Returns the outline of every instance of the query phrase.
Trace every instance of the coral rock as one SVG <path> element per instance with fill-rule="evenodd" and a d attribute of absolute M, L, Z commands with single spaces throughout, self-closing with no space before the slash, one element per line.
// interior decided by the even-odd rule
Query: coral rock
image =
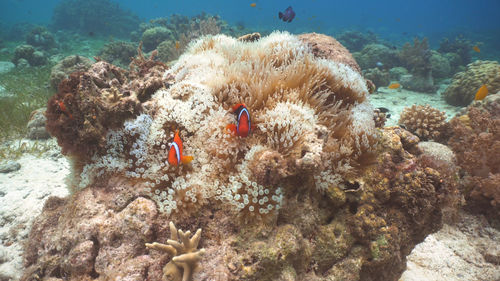
<path fill-rule="evenodd" d="M 454 117 L 450 122 L 452 129 L 452 135 L 448 143 L 456 154 L 459 166 L 466 172 L 464 178 L 466 191 L 465 195 L 468 205 L 474 210 L 493 217 L 500 215 L 500 161 L 498 155 L 500 155 L 500 94 L 497 93 L 482 101 L 476 102 L 467 108 L 466 114 Z"/>
<path fill-rule="evenodd" d="M 85 57 L 77 55 L 72 55 L 63 59 L 56 64 L 52 69 L 50 75 L 50 83 L 53 88 L 56 89 L 61 81 L 69 77 L 70 74 L 74 72 L 84 72 L 88 70 L 92 65 L 92 61 Z"/>
<path fill-rule="evenodd" d="M 28 131 L 27 137 L 34 140 L 39 139 L 46 139 L 50 138 L 50 134 L 47 132 L 46 127 L 46 120 L 45 113 L 46 109 L 45 108 L 41 108 L 32 112 L 30 116 L 30 120 L 29 120 L 27 125 Z"/>
<path fill-rule="evenodd" d="M 490 94 L 495 93 L 500 90 L 500 64 L 495 61 L 482 61 L 478 60 L 468 65 L 466 70 L 458 73 L 454 75 L 451 83 L 443 94 L 446 101 L 450 104 L 458 106 L 467 106 L 474 100 L 475 94 L 482 85 L 486 85 Z"/>
<path fill-rule="evenodd" d="M 305 34 L 299 35 L 299 39 L 305 43 L 311 48 L 314 55 L 321 58 L 325 58 L 336 62 L 343 63 L 347 65 L 357 72 L 361 73 L 361 69 L 358 65 L 349 51 L 336 40 L 332 37 L 323 34 L 313 33 L 309 33 Z"/>
<path fill-rule="evenodd" d="M 163 69 L 163 87 L 145 95 L 135 94 L 140 103 L 140 112 L 129 112 L 127 117 L 120 115 L 106 102 L 113 98 L 111 88 L 126 89 L 132 84 L 126 79 L 134 79 L 140 84 L 161 72 L 161 65 L 154 65 L 154 60 L 140 60 L 128 76 L 102 61 L 90 71 L 66 82 L 71 92 L 86 96 L 87 100 L 63 100 L 77 121 L 94 108 L 102 109 L 107 119 L 97 118 L 99 142 L 88 143 L 87 155 L 74 167 L 74 194 L 66 199 L 48 200 L 41 216 L 35 221 L 25 251 L 26 269 L 22 281 L 39 274 L 40 279 L 53 277 L 74 280 L 103 279 L 159 280 L 172 272 L 176 279 L 211 280 L 332 280 L 339 277 L 348 280 L 397 280 L 405 266 L 405 258 L 416 244 L 441 226 L 444 208 L 451 204 L 446 195 L 453 194 L 454 185 L 440 181 L 441 169 L 422 165 L 413 151 L 418 138 L 399 127 L 376 129 L 365 80 L 360 73 L 343 63 L 315 56 L 303 41 L 287 33 L 276 32 L 255 42 L 241 42 L 225 35 L 207 36 L 195 41 L 170 70 Z M 62 144 L 78 143 L 73 153 L 79 152 L 88 127 L 65 122 L 71 119 L 64 109 L 53 107 L 53 131 L 60 132 L 75 126 L 76 137 L 57 136 Z M 236 103 L 245 103 L 251 116 L 252 128 L 250 135 L 244 138 L 233 135 L 225 127 L 236 122 L 232 108 Z M 177 129 L 183 142 L 184 154 L 194 156 L 192 163 L 174 166 L 168 163 L 168 145 Z M 173 221 L 183 229 L 203 229 L 203 250 L 197 250 L 201 230 L 193 236 L 166 225 L 164 221 Z M 75 257 L 72 253 L 81 253 L 77 268 L 61 267 L 62 262 Z M 165 245 L 144 243 L 170 234 L 172 238 Z M 89 255 L 95 257 L 92 271 L 89 265 Z M 170 256 L 152 250 L 147 247 L 165 250 Z"/>

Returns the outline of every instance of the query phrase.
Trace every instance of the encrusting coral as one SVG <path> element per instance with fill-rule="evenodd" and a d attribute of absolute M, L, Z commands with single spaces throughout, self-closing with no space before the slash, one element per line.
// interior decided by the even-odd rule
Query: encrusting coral
<path fill-rule="evenodd" d="M 82 165 L 73 167 L 78 176 L 73 195 L 65 199 L 53 198 L 48 200 L 40 217 L 35 220 L 25 251 L 25 271 L 22 281 L 37 277 L 56 280 L 161 280 L 166 263 L 177 273 L 182 259 L 175 255 L 170 262 L 168 256 L 144 245 L 177 232 L 164 223 L 170 220 L 183 229 L 203 229 L 203 250 L 195 251 L 201 230 L 190 241 L 190 266 L 182 272 L 190 275 L 196 260 L 203 256 L 192 276 L 193 280 L 397 280 L 406 266 L 405 258 L 416 244 L 442 225 L 443 208 L 454 203 L 454 185 L 448 182 L 449 169 L 419 159 L 418 137 L 399 127 L 375 129 L 373 109 L 367 98 L 366 80 L 353 68 L 332 58 L 317 57 L 307 43 L 288 33 L 275 32 L 254 42 L 241 42 L 223 35 L 203 37 L 192 43 L 178 61 L 157 80 L 162 86 L 150 95 L 137 95 L 141 110 L 126 113 L 129 117 L 114 120 L 123 122 L 95 132 L 99 141 L 93 144 L 85 143 L 73 135 L 57 134 L 58 140 L 68 154 L 79 159 Z M 74 98 L 69 106 L 54 108 L 55 131 L 63 129 L 70 117 L 80 120 L 75 127 L 85 131 L 85 111 L 101 104 L 109 87 L 87 88 L 79 86 L 74 94 L 89 98 Z M 225 128 L 237 121 L 232 106 L 244 102 L 251 118 L 251 133 L 245 137 L 237 137 Z M 195 157 L 189 164 L 170 165 L 168 159 L 172 137 L 178 129 L 185 154 Z M 150 76 L 158 78 L 153 61 L 142 60 L 126 78 L 144 84 Z M 166 246 L 147 244 L 156 249 L 176 248 L 176 255 L 183 251 L 171 237 Z M 123 103 L 117 102 L 118 109 L 104 103 L 107 116 L 118 113 Z M 130 83 L 113 83 L 119 92 L 130 87 Z M 345 52 L 343 48 L 318 53 L 333 54 Z M 87 158 L 79 151 L 87 145 Z"/>
<path fill-rule="evenodd" d="M 432 107 L 429 105 L 421 106 L 423 105 L 411 105 L 413 106 L 404 108 L 400 116 L 399 123 L 405 126 L 410 131 L 419 137 L 424 140 L 433 140 L 438 141 L 443 139 L 446 135 L 448 127 L 448 123 L 446 121 L 446 117 L 445 112 L 442 112 L 437 109 Z"/>
<path fill-rule="evenodd" d="M 453 118 L 450 122 L 452 129 L 452 135 L 448 143 L 457 156 L 458 163 L 465 173 L 464 177 L 465 183 L 465 195 L 468 204 L 472 209 L 483 213 L 490 217 L 498 219 L 500 212 L 500 102 L 500 92 L 486 97 L 483 101 L 476 101 L 469 106 L 464 114 Z"/>
<path fill-rule="evenodd" d="M 495 61 L 484 61 L 478 60 L 468 65 L 467 64 L 467 69 L 454 75 L 451 83 L 443 93 L 445 100 L 450 104 L 458 106 L 467 106 L 473 101 L 476 93 L 482 85 L 486 85 L 490 93 L 495 93 L 500 90 L 500 64 Z"/>
<path fill-rule="evenodd" d="M 197 249 L 201 236 L 201 229 L 198 229 L 194 235 L 190 239 L 191 231 L 184 232 L 181 230 L 176 228 L 173 222 L 169 223 L 171 238 L 167 242 L 168 245 L 155 242 L 151 244 L 146 242 L 146 247 L 168 253 L 172 258 L 170 262 L 166 264 L 163 270 L 163 280 L 178 281 L 191 281 L 193 272 L 196 268 L 198 263 L 201 259 L 205 252 L 205 249 Z"/>
<path fill-rule="evenodd" d="M 317 190 L 323 190 L 330 184 L 342 186 L 344 179 L 354 176 L 364 162 L 368 162 L 377 142 L 377 136 L 373 120 L 373 111 L 366 98 L 367 92 L 365 80 L 355 71 L 343 64 L 314 57 L 299 39 L 286 33 L 275 33 L 252 44 L 224 36 L 207 37 L 192 44 L 190 50 L 181 57 L 176 65 L 165 73 L 159 86 L 170 85 L 167 89 L 158 91 L 150 100 L 142 99 L 131 91 L 129 95 L 116 100 L 109 106 L 126 105 L 108 112 L 120 115 L 113 118 L 102 113 L 95 113 L 97 120 L 89 120 L 95 129 L 79 130 L 75 133 L 86 132 L 75 140 L 60 134 L 55 134 L 66 153 L 91 155 L 82 173 L 80 187 L 86 186 L 102 175 L 118 173 L 143 183 L 145 192 L 156 200 L 161 210 L 170 213 L 180 207 L 187 209 L 214 199 L 222 201 L 242 213 L 259 216 L 271 213 L 281 206 L 282 186 L 287 178 L 308 171 L 313 172 Z M 245 103 L 251 113 L 255 130 L 247 139 L 241 139 L 233 136 L 225 130 L 225 126 L 233 122 L 230 110 L 232 106 L 241 102 Z M 166 164 L 167 146 L 175 129 L 180 129 L 185 149 L 196 158 L 189 166 L 177 168 Z M 274 185 L 267 185 L 266 177 L 252 172 L 259 171 L 267 174 L 272 172 L 253 168 L 254 159 L 266 152 L 279 155 L 287 165 L 281 179 L 273 179 Z M 68 110 L 74 112 L 72 120 L 55 105 L 48 108 L 60 120 L 88 124 L 79 118 L 77 112 L 84 112 L 91 118 L 89 112 L 95 112 L 95 101 L 88 98 L 69 102 Z M 122 94 L 124 82 L 115 84 L 116 89 L 88 90 L 98 97 L 112 90 Z M 50 132 L 56 132 L 62 127 L 49 123 Z M 116 123 L 105 125 L 110 119 L 117 123 L 126 118 L 122 128 Z M 60 94 L 51 100 L 62 100 Z M 71 125 L 71 131 L 80 127 Z M 129 117 L 143 112 L 134 119 Z M 81 111 L 82 105 L 90 108 Z M 103 128 L 114 128 L 104 132 Z M 72 145 L 71 151 L 64 149 Z"/>

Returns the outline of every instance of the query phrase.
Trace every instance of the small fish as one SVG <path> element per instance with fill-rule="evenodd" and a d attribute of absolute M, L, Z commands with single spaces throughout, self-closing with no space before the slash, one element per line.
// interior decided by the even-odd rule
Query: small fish
<path fill-rule="evenodd" d="M 250 6 L 252 7 L 256 7 L 257 6 L 256 3 L 251 3 Z"/>
<path fill-rule="evenodd" d="M 230 124 L 225 127 L 228 129 L 236 135 L 242 137 L 247 137 L 250 133 L 253 128 L 251 124 L 251 120 L 249 112 L 245 105 L 246 104 L 240 103 L 233 106 L 232 110 L 237 116 L 237 124 Z"/>
<path fill-rule="evenodd" d="M 168 163 L 175 166 L 180 164 L 178 163 L 186 164 L 190 163 L 193 159 L 193 156 L 184 156 L 183 153 L 183 143 L 179 136 L 179 130 L 176 130 L 175 135 L 173 141 L 170 145 L 168 156 Z"/>
<path fill-rule="evenodd" d="M 480 53 L 480 49 L 476 44 L 474 47 L 473 45 L 473 50 L 478 53 Z"/>
<path fill-rule="evenodd" d="M 178 50 L 180 47 L 180 43 L 181 42 L 177 41 L 176 40 L 175 45 L 176 50 Z"/>
<path fill-rule="evenodd" d="M 387 87 L 390 89 L 396 89 L 400 88 L 401 85 L 398 83 L 392 83 Z"/>
<path fill-rule="evenodd" d="M 380 68 L 381 67 L 383 67 L 383 63 L 379 61 L 376 63 L 376 66 Z"/>
<path fill-rule="evenodd" d="M 482 85 L 478 90 L 475 95 L 475 99 L 473 100 L 482 100 L 486 97 L 488 93 L 488 89 L 486 85 Z"/>
<path fill-rule="evenodd" d="M 60 110 L 71 119 L 73 119 L 73 117 L 65 105 L 63 101 L 56 100 L 56 104 L 58 105 Z"/>
<path fill-rule="evenodd" d="M 292 7 L 290 6 L 282 13 L 283 12 L 279 12 L 278 17 L 279 15 L 279 19 L 281 19 L 286 22 L 290 23 L 294 18 L 295 16 L 295 12 L 294 12 Z"/>

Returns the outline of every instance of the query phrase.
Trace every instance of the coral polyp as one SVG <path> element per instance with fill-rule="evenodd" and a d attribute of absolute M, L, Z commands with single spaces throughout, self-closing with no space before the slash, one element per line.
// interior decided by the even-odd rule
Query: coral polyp
<path fill-rule="evenodd" d="M 93 136 L 100 148 L 85 150 L 93 153 L 82 169 L 79 185 L 82 189 L 98 180 L 103 181 L 103 176 L 120 174 L 141 184 L 144 193 L 155 199 L 161 211 L 170 213 L 180 208 L 191 210 L 190 205 L 201 205 L 214 199 L 243 213 L 261 215 L 270 214 L 281 207 L 283 193 L 289 184 L 289 179 L 307 173 L 316 184 L 316 189 L 322 191 L 333 185 L 341 188 L 345 179 L 351 177 L 368 162 L 376 147 L 377 137 L 373 119 L 373 110 L 367 100 L 366 82 L 357 71 L 342 63 L 316 57 L 305 43 L 290 34 L 276 32 L 255 42 L 244 42 L 222 35 L 205 37 L 195 42 L 173 67 L 164 73 L 160 89 L 150 97 L 141 98 L 140 92 L 130 90 L 130 97 L 115 94 L 117 106 L 133 96 L 137 104 L 134 110 L 124 110 L 128 115 L 122 126 L 105 126 L 109 130 L 99 130 L 100 136 Z M 255 128 L 247 138 L 240 138 L 230 134 L 224 127 L 235 121 L 230 108 L 239 103 L 245 103 L 251 113 Z M 174 167 L 167 162 L 168 149 L 176 129 L 180 131 L 186 154 L 193 155 L 195 160 L 188 165 Z M 71 111 L 80 112 L 82 107 L 96 108 L 96 101 L 80 99 L 71 103 Z M 112 91 L 123 94 L 126 83 L 122 82 L 101 91 L 101 97 Z M 255 161 L 263 155 L 271 155 L 285 166 L 273 165 L 271 159 Z M 62 146 L 66 147 L 70 139 L 56 133 Z M 94 95 L 99 95 L 99 90 L 93 90 Z M 83 145 L 73 141 L 72 145 Z"/>

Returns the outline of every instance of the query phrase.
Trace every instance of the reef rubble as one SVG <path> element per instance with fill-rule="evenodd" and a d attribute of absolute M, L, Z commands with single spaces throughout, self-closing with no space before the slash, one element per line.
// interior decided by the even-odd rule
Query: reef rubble
<path fill-rule="evenodd" d="M 105 280 L 125 278 L 129 280 L 162 280 L 164 266 L 174 257 L 147 247 L 146 243 L 167 241 L 167 237 L 176 237 L 167 220 L 186 230 L 204 229 L 198 246 L 204 249 L 192 280 L 398 280 L 406 266 L 406 257 L 417 243 L 442 226 L 443 218 L 453 216 L 460 202 L 455 164 L 436 160 L 417 146 L 419 138 L 399 127 L 376 129 L 368 96 L 367 82 L 356 69 L 342 62 L 316 55 L 308 44 L 287 33 L 276 32 L 252 43 L 221 35 L 203 37 L 191 44 L 189 48 L 170 69 L 144 58 L 133 61 L 134 70 L 128 72 L 103 62 L 97 62 L 86 72 L 73 74 L 59 86 L 59 93 L 50 100 L 47 112 L 47 127 L 73 162 L 73 180 L 69 187 L 73 194 L 65 198 L 51 197 L 46 202 L 41 215 L 35 220 L 25 247 L 25 270 L 21 280 Z M 231 106 L 244 102 L 251 113 L 255 128 L 247 138 L 236 137 L 224 128 L 234 120 Z M 186 153 L 195 157 L 189 165 L 168 165 L 168 144 L 176 130 L 180 130 Z M 336 54 L 346 52 L 344 47 L 322 54 Z"/>

